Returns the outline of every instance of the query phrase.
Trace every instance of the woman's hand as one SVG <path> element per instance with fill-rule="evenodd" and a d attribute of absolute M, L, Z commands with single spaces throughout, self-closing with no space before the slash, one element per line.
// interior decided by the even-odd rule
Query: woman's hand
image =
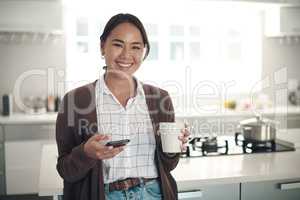
<path fill-rule="evenodd" d="M 186 146 L 186 142 L 187 144 L 190 134 L 190 132 L 189 132 L 187 124 L 185 124 L 185 128 L 182 129 L 181 132 L 180 136 L 178 136 L 178 139 L 182 142 L 181 147 L 181 151 L 184 152 L 185 152 L 187 148 Z"/>
<path fill-rule="evenodd" d="M 109 140 L 109 136 L 101 134 L 96 134 L 90 138 L 89 139 L 84 145 L 84 151 L 88 157 L 95 159 L 99 159 L 103 160 L 112 158 L 118 154 L 122 151 L 123 151 L 124 147 L 118 147 L 114 148 L 111 146 L 109 147 L 104 145 L 103 142 L 104 141 Z"/>

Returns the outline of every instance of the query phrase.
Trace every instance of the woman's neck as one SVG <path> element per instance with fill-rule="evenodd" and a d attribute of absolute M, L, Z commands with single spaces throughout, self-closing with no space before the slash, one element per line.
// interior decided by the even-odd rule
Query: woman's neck
<path fill-rule="evenodd" d="M 119 75 L 115 75 L 110 73 L 106 73 L 104 76 L 104 79 L 107 86 L 112 93 L 117 97 L 129 98 L 135 96 L 137 83 L 136 82 L 132 76 L 126 75 L 125 75 L 121 77 Z"/>

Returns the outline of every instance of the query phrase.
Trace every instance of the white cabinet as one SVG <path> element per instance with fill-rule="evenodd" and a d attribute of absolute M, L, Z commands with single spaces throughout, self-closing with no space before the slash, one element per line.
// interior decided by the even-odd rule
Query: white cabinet
<path fill-rule="evenodd" d="M 284 33 L 300 34 L 300 7 L 282 7 L 280 10 L 280 25 L 281 29 L 280 31 Z"/>
<path fill-rule="evenodd" d="M 300 179 L 289 179 L 287 180 L 263 181 L 259 182 L 239 183 L 234 184 L 214 185 L 204 186 L 194 190 L 188 191 L 179 191 L 179 200 L 221 200 L 219 199 L 226 200 L 299 200 L 300 196 Z"/>
<path fill-rule="evenodd" d="M 0 31 L 33 32 L 51 32 L 55 30 L 62 30 L 63 26 L 62 19 L 62 5 L 61 1 L 0 1 Z"/>
<path fill-rule="evenodd" d="M 38 186 L 39 174 L 41 155 L 42 145 L 46 143 L 55 143 L 55 125 L 8 125 L 4 127 L 5 135 L 5 165 L 6 173 L 5 171 L 6 183 L 6 195 L 19 194 L 29 194 L 38 193 Z"/>
<path fill-rule="evenodd" d="M 5 145 L 6 169 L 6 181 L 7 193 L 8 195 L 15 194 L 22 194 L 37 193 L 39 165 L 41 154 L 41 143 L 38 141 L 24 141 L 20 142 L 6 142 Z"/>
<path fill-rule="evenodd" d="M 258 182 L 246 183 L 242 183 L 241 190 L 241 200 L 299 200 L 300 198 L 300 179 L 294 179 L 292 180 L 284 180 L 268 181 Z"/>
<path fill-rule="evenodd" d="M 300 7 L 275 7 L 271 9 L 270 9 L 265 12 L 265 35 L 269 37 L 288 36 L 300 36 Z"/>
<path fill-rule="evenodd" d="M 291 5 L 294 5 L 299 6 L 300 5 L 300 1 L 298 0 L 285 0 L 286 2 L 287 3 Z"/>

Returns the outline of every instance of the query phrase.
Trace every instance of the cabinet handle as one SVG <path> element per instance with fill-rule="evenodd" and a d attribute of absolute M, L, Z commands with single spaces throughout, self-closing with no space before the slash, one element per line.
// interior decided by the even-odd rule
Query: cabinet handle
<path fill-rule="evenodd" d="M 296 189 L 300 189 L 300 182 L 296 182 L 294 183 L 285 183 L 279 184 L 280 188 L 280 190 L 285 190 Z"/>
<path fill-rule="evenodd" d="M 194 191 L 189 191 L 179 192 L 178 195 L 179 200 L 182 200 L 195 199 L 201 198 L 202 196 L 203 195 L 201 190 L 196 190 Z"/>

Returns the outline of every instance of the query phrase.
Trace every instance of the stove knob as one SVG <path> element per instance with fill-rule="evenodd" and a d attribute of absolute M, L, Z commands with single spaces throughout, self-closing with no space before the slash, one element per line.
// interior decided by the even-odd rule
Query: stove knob
<path fill-rule="evenodd" d="M 190 147 L 188 145 L 186 151 L 186 156 L 189 157 L 190 157 Z"/>

